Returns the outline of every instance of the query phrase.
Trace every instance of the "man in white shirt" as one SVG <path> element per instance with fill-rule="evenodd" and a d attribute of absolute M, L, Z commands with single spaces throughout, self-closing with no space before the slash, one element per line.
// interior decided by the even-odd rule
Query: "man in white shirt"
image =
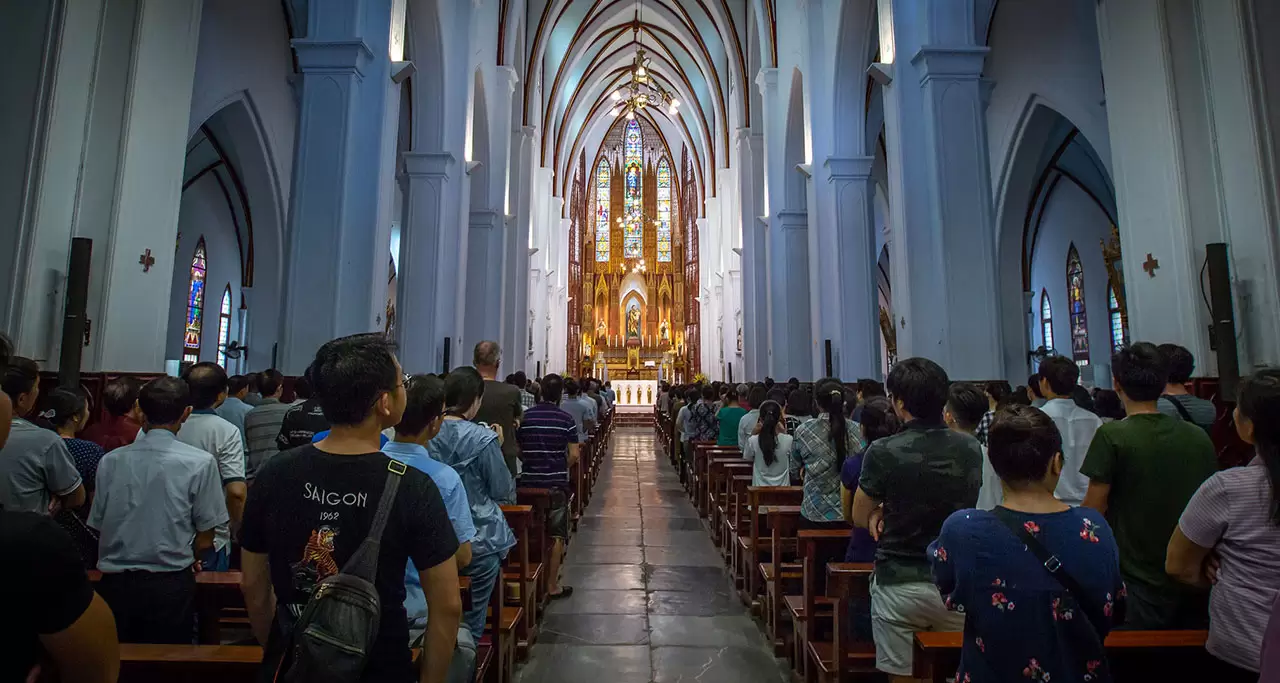
<path fill-rule="evenodd" d="M 226 399 L 228 379 L 224 369 L 214 363 L 204 362 L 190 366 L 183 378 L 189 386 L 192 412 L 177 434 L 177 440 L 210 453 L 216 461 L 225 497 L 225 504 L 231 524 L 221 524 L 215 529 L 214 548 L 199 558 L 206 571 L 226 571 L 229 567 L 231 528 L 238 530 L 247 494 L 245 479 L 245 454 L 242 434 L 234 425 L 216 414 L 215 409 Z"/>
<path fill-rule="evenodd" d="M 1060 355 L 1044 359 L 1039 368 L 1039 388 L 1046 401 L 1040 409 L 1053 420 L 1062 437 L 1063 469 L 1055 494 L 1060 501 L 1077 507 L 1083 502 L 1090 480 L 1079 472 L 1096 431 L 1103 424 L 1097 415 L 1077 405 L 1071 397 L 1079 377 L 1079 369 L 1073 361 Z"/>

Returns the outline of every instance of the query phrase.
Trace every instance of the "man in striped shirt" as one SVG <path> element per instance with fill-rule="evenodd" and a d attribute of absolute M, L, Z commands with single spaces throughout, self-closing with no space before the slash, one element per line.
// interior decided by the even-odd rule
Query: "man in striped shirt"
<path fill-rule="evenodd" d="M 568 493 L 570 489 L 569 468 L 579 459 L 578 430 L 574 418 L 558 406 L 564 389 L 564 381 L 559 375 L 551 374 L 544 377 L 541 387 L 541 401 L 526 411 L 516 433 L 521 448 L 523 469 L 520 482 L 524 486 L 547 488 L 553 492 L 547 520 L 548 532 L 554 541 L 549 560 L 548 591 L 552 598 L 567 597 L 573 590 L 559 585 L 559 572 L 568 531 Z"/>

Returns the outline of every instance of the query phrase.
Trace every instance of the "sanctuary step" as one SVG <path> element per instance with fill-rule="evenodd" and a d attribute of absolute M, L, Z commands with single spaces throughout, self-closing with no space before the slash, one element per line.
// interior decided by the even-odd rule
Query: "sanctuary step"
<path fill-rule="evenodd" d="M 619 427 L 641 427 L 652 428 L 654 424 L 654 410 L 652 406 L 618 406 L 616 414 L 616 425 Z"/>

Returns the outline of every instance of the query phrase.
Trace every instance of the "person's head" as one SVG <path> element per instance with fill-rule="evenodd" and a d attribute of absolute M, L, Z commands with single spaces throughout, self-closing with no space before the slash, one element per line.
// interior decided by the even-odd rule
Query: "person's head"
<path fill-rule="evenodd" d="M 1096 413 L 1094 401 L 1089 391 L 1082 386 L 1078 385 L 1072 389 L 1071 398 L 1076 405 L 1085 410 Z"/>
<path fill-rule="evenodd" d="M 1114 388 L 1123 400 L 1139 403 L 1148 403 L 1157 401 L 1167 385 L 1168 379 L 1168 370 L 1163 357 L 1155 345 L 1143 341 L 1119 349 L 1112 355 L 1112 371 Z"/>
<path fill-rule="evenodd" d="M 702 397 L 705 401 L 710 402 L 716 401 L 718 393 L 715 387 L 711 385 L 703 386 L 702 393 Z"/>
<path fill-rule="evenodd" d="M 685 399 L 688 404 L 694 404 L 702 397 L 702 390 L 695 386 L 696 387 L 690 387 L 686 392 Z"/>
<path fill-rule="evenodd" d="M 600 388 L 600 384 L 598 380 L 592 379 L 587 383 L 586 390 L 589 394 L 594 395 L 598 394 Z"/>
<path fill-rule="evenodd" d="M 731 388 L 729 387 L 725 387 L 725 392 L 721 395 L 725 406 L 737 406 L 739 402 L 739 396 L 735 387 Z"/>
<path fill-rule="evenodd" d="M 474 346 L 473 357 L 473 366 L 484 375 L 495 377 L 501 361 L 501 350 L 499 344 L 494 341 L 481 341 Z"/>
<path fill-rule="evenodd" d="M 1030 390 L 1025 385 L 1020 385 L 1014 389 L 999 402 L 996 408 L 998 410 L 1011 405 L 1031 406 Z"/>
<path fill-rule="evenodd" d="M 962 433 L 973 434 L 989 408 L 987 397 L 984 391 L 977 385 L 966 382 L 955 382 L 949 387 L 944 413 L 944 419 L 949 428 Z"/>
<path fill-rule="evenodd" d="M 1062 437 L 1052 419 L 1040 410 L 1032 407 L 1014 405 L 998 411 L 988 433 L 988 456 L 993 469 L 1010 490 L 1037 490 L 1052 497 L 1063 469 Z"/>
<path fill-rule="evenodd" d="M 786 390 L 779 386 L 775 386 L 775 387 L 766 391 L 765 400 L 771 400 L 776 402 L 783 406 L 787 405 L 788 398 L 788 394 Z"/>
<path fill-rule="evenodd" d="M 792 389 L 787 394 L 785 406 L 787 416 L 804 417 L 808 417 L 813 415 L 813 404 L 812 395 L 808 392 L 804 392 L 798 389 Z"/>
<path fill-rule="evenodd" d="M 884 385 L 879 381 L 872 379 L 863 378 L 858 380 L 856 384 L 857 400 L 860 404 L 870 398 L 885 395 Z"/>
<path fill-rule="evenodd" d="M 800 384 L 800 380 L 796 377 L 792 376 L 788 381 L 788 385 L 794 388 L 798 388 Z"/>
<path fill-rule="evenodd" d="M 1167 384 L 1183 386 L 1190 381 L 1195 368 L 1194 355 L 1186 348 L 1177 344 L 1167 343 L 1159 345 L 1158 349 L 1164 360 L 1168 374 Z"/>
<path fill-rule="evenodd" d="M 259 375 L 260 379 L 260 387 L 261 395 L 265 397 L 278 399 L 283 395 L 284 383 L 284 374 L 273 368 L 264 371 Z"/>
<path fill-rule="evenodd" d="M 1031 401 L 1044 398 L 1043 394 L 1041 393 L 1040 384 L 1041 377 L 1039 373 L 1034 373 L 1029 376 L 1026 391 L 1029 402 Z"/>
<path fill-rule="evenodd" d="M 461 367 L 450 372 L 444 382 L 446 410 L 449 414 L 469 420 L 473 418 L 479 410 L 485 387 L 484 380 L 475 368 Z"/>
<path fill-rule="evenodd" d="M 443 419 L 445 399 L 445 387 L 443 381 L 430 375 L 414 375 L 405 382 L 405 408 L 400 421 L 395 428 L 397 440 L 418 443 L 424 445 L 438 434 Z"/>
<path fill-rule="evenodd" d="M 775 380 L 771 377 L 766 376 L 764 383 L 766 390 L 771 390 L 775 385 Z"/>
<path fill-rule="evenodd" d="M 538 385 L 541 401 L 546 403 L 559 404 L 563 393 L 565 389 L 565 381 L 557 374 L 552 373 L 544 376 Z"/>
<path fill-rule="evenodd" d="M 577 398 L 581 393 L 581 389 L 576 379 L 569 378 L 564 381 L 564 390 L 566 395 L 572 398 Z"/>
<path fill-rule="evenodd" d="M 178 378 L 165 376 L 157 378 L 145 384 L 138 392 L 138 403 L 143 419 L 143 430 L 148 431 L 155 429 L 165 429 L 176 433 L 192 412 L 190 384 Z"/>
<path fill-rule="evenodd" d="M 844 386 L 837 378 L 824 378 L 816 384 L 816 400 L 820 409 L 829 421 L 829 433 L 831 442 L 837 457 L 837 469 L 843 467 L 844 459 L 849 455 L 848 448 L 848 424 L 845 411 L 846 397 L 846 391 Z"/>
<path fill-rule="evenodd" d="M 1094 402 L 1094 411 L 1101 418 L 1115 420 L 1123 420 L 1126 416 L 1124 405 L 1115 391 L 1107 389 L 1098 389 L 1093 396 Z"/>
<path fill-rule="evenodd" d="M 523 390 L 527 388 L 530 383 L 525 371 L 518 371 L 512 374 L 512 384 Z"/>
<path fill-rule="evenodd" d="M 607 389 L 612 390 L 611 383 L 612 382 L 606 381 L 603 386 Z"/>
<path fill-rule="evenodd" d="M 1046 398 L 1069 398 L 1076 387 L 1078 387 L 1079 369 L 1075 362 L 1063 356 L 1050 356 L 1041 362 L 1037 374 L 1039 378 L 1038 386 L 1040 395 Z"/>
<path fill-rule="evenodd" d="M 1268 472 L 1272 490 L 1271 516 L 1273 523 L 1280 525 L 1280 369 L 1271 368 L 1260 370 L 1242 380 L 1238 392 L 1238 400 L 1234 415 L 1237 432 L 1242 440 L 1254 446 L 1258 457 L 1262 460 Z"/>
<path fill-rule="evenodd" d="M 234 397 L 240 399 L 244 399 L 249 392 L 249 384 L 248 377 L 244 375 L 234 375 L 228 378 L 228 386 L 227 393 L 228 397 Z"/>
<path fill-rule="evenodd" d="M 193 410 L 206 410 L 215 408 L 223 402 L 227 396 L 228 384 L 228 378 L 224 369 L 215 363 L 206 361 L 194 364 L 187 369 L 183 376 L 190 389 L 190 398 Z"/>
<path fill-rule="evenodd" d="M 720 400 L 724 402 L 731 393 L 731 388 L 727 385 L 719 383 L 716 383 L 717 391 Z"/>
<path fill-rule="evenodd" d="M 750 406 L 754 409 L 758 409 L 768 398 L 768 392 L 763 386 L 757 384 L 750 389 L 748 395 L 748 401 Z"/>
<path fill-rule="evenodd" d="M 898 433 L 902 427 L 902 423 L 888 398 L 883 396 L 873 396 L 863 401 L 860 424 L 862 429 L 863 440 L 869 444 L 879 439 Z"/>
<path fill-rule="evenodd" d="M 25 357 L 15 356 L 10 358 L 2 379 L 0 386 L 11 401 L 13 414 L 19 417 L 24 417 L 34 409 L 39 397 L 39 366 L 34 360 Z"/>
<path fill-rule="evenodd" d="M 293 389 L 295 398 L 299 400 L 309 400 L 313 395 L 312 385 L 305 375 L 295 378 Z"/>
<path fill-rule="evenodd" d="M 785 431 L 785 426 L 782 421 L 782 406 L 775 401 L 766 400 L 759 406 L 759 433 L 758 444 L 762 452 L 764 461 L 767 465 L 771 466 L 777 461 L 777 440 L 779 433 Z"/>
<path fill-rule="evenodd" d="M 1008 381 L 1001 380 L 987 382 L 984 388 L 988 397 L 989 405 L 989 409 L 994 410 L 998 408 L 1003 400 L 1013 391 Z"/>
<path fill-rule="evenodd" d="M 246 377 L 248 393 L 261 394 L 260 377 L 260 373 L 253 372 L 255 373 L 249 373 Z"/>
<path fill-rule="evenodd" d="M 928 423 L 941 424 L 943 420 L 943 409 L 947 401 L 949 381 L 947 374 L 937 363 L 925 358 L 916 357 L 903 360 L 894 366 L 887 379 L 886 386 L 896 410 L 904 421 L 918 419 Z"/>
<path fill-rule="evenodd" d="M 81 431 L 88 423 L 90 415 L 87 401 L 81 392 L 59 387 L 42 397 L 41 405 L 36 416 L 45 422 L 49 427 L 65 436 L 73 436 Z"/>
<path fill-rule="evenodd" d="M 103 391 L 103 404 L 108 413 L 117 418 L 130 417 L 141 423 L 141 414 L 137 407 L 137 401 L 141 384 L 132 377 L 118 377 L 108 382 Z"/>
<path fill-rule="evenodd" d="M 736 390 L 738 401 L 740 402 L 749 401 L 750 386 L 744 383 L 741 383 L 736 386 Z"/>
<path fill-rule="evenodd" d="M 400 366 L 386 337 L 377 333 L 365 333 L 334 339 L 321 346 L 308 370 L 308 375 L 324 415 L 333 427 L 376 426 L 379 431 L 400 422 L 405 406 L 404 386 Z"/>

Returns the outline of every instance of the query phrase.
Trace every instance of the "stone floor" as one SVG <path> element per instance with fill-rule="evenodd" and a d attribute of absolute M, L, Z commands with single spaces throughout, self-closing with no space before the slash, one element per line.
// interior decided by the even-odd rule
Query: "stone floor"
<path fill-rule="evenodd" d="M 667 459 L 658 455 L 652 429 L 619 429 L 587 510 L 572 541 L 563 574 L 564 584 L 574 587 L 574 595 L 549 606 L 536 644 L 516 675 L 519 683 L 781 683 L 786 680 L 787 663 L 772 656 L 761 632 L 734 593 L 722 560 Z"/>

